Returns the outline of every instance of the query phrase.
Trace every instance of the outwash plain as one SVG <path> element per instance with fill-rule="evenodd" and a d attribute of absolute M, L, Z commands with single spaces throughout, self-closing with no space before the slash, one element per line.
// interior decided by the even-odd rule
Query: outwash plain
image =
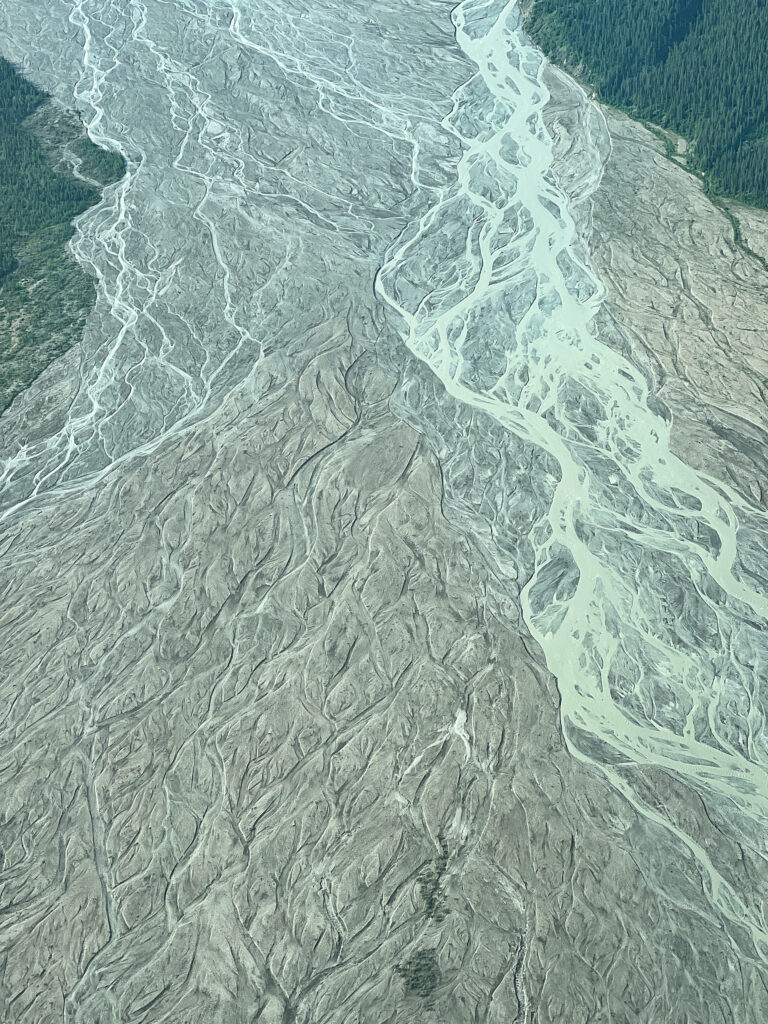
<path fill-rule="evenodd" d="M 523 33 L 514 2 L 235 0 L 7 0 L 0 9 L 0 52 L 85 121 L 93 140 L 125 154 L 129 171 L 78 223 L 71 250 L 94 276 L 99 297 L 80 344 L 51 366 L 0 419 L 2 731 L 0 735 L 0 1020 L 9 1024 L 405 1024 L 596 1024 L 756 1024 L 768 1018 L 766 658 L 765 379 L 768 274 L 688 174 L 665 159 L 658 140 L 620 115 L 599 111 L 575 84 L 547 67 Z M 745 245 L 768 258 L 762 215 L 743 214 Z"/>

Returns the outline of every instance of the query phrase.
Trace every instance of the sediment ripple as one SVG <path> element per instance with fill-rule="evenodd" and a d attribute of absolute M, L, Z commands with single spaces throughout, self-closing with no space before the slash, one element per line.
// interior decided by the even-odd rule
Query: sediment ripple
<path fill-rule="evenodd" d="M 130 171 L 79 224 L 72 251 L 97 276 L 99 300 L 75 358 L 60 363 L 1 424 L 2 474 L 6 712 L 1 770 L 12 792 L 4 834 L 3 1004 L 18 1021 L 172 1020 L 395 1021 L 683 1019 L 683 1013 L 759 1020 L 767 934 L 758 879 L 765 877 L 765 515 L 722 484 L 695 473 L 670 453 L 670 423 L 641 370 L 602 341 L 596 323 L 604 295 L 574 224 L 572 207 L 598 189 L 609 142 L 598 113 L 579 97 L 570 162 L 556 166 L 542 58 L 523 35 L 516 3 L 490 0 L 421 4 L 214 0 L 49 0 L 35 7 L 12 0 L 0 11 L 5 53 L 82 114 L 95 140 L 124 152 Z M 404 997 L 394 967 L 423 949 L 436 951 L 443 975 L 434 1006 Z M 421 882 L 446 845 L 445 918 L 426 913 Z M 69 395 L 46 430 L 23 434 L 50 388 Z M 558 683 L 557 699 L 533 635 Z M 572 757 L 561 750 L 558 711 Z"/>
<path fill-rule="evenodd" d="M 478 74 L 455 93 L 453 110 L 441 123 L 462 147 L 456 181 L 398 241 L 377 279 L 379 293 L 406 322 L 408 347 L 434 371 L 450 393 L 553 457 L 559 474 L 546 518 L 533 527 L 534 567 L 521 593 L 525 621 L 542 647 L 562 693 L 564 723 L 575 753 L 602 768 L 629 799 L 636 799 L 613 765 L 623 762 L 668 768 L 718 798 L 761 852 L 768 819 L 768 782 L 763 713 L 767 599 L 762 583 L 768 574 L 754 541 L 768 524 L 733 491 L 696 473 L 670 453 L 670 423 L 652 403 L 643 373 L 599 339 L 593 323 L 605 292 L 584 259 L 566 194 L 552 175 L 553 143 L 542 116 L 550 95 L 543 81 L 545 62 L 521 33 L 517 4 L 468 0 L 453 12 L 459 45 L 478 66 Z M 764 954 L 768 935 L 762 915 L 751 913 L 689 836 L 680 835 L 699 858 L 708 892 L 720 911 L 747 927 Z M 597 145 L 578 185 L 583 196 L 598 186 L 603 164 Z M 735 730 L 726 706 L 742 693 L 752 711 Z"/>

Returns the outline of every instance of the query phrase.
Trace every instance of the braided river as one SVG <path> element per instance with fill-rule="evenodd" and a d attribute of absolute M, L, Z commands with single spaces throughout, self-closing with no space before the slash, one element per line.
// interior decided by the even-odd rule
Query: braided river
<path fill-rule="evenodd" d="M 78 223 L 72 253 L 97 279 L 99 298 L 77 355 L 77 380 L 64 412 L 46 435 L 20 440 L 9 427 L 1 439 L 0 500 L 4 522 L 12 525 L 67 497 L 80 496 L 168 441 L 210 420 L 234 392 L 260 400 L 276 361 L 289 357 L 293 332 L 315 330 L 338 287 L 333 248 L 341 237 L 357 253 L 378 307 L 379 326 L 427 367 L 444 391 L 467 411 L 467 449 L 447 453 L 457 470 L 445 475 L 445 508 L 457 525 L 479 539 L 504 609 L 516 602 L 558 685 L 563 730 L 571 755 L 603 777 L 642 816 L 669 832 L 696 864 L 712 918 L 746 939 L 758 958 L 768 958 L 768 925 L 760 901 L 726 879 L 696 836 L 672 821 L 634 786 L 633 767 L 660 768 L 696 789 L 718 826 L 764 861 L 768 855 L 768 515 L 717 480 L 700 475 L 670 452 L 671 415 L 654 397 L 643 370 L 602 340 L 597 320 L 606 292 L 592 268 L 575 213 L 599 187 L 611 144 L 603 118 L 585 95 L 567 175 L 557 164 L 557 137 L 547 118 L 546 62 L 524 33 L 516 0 L 464 0 L 456 6 L 430 2 L 429 16 L 453 20 L 456 46 L 420 55 L 417 18 L 406 4 L 327 0 L 43 0 L 7 0 L 0 15 L 0 50 L 61 102 L 78 110 L 95 142 L 125 154 L 129 172 Z M 526 471 L 511 479 L 502 456 L 480 465 L 475 455 L 489 440 L 530 454 Z M 428 438 L 435 434 L 433 408 L 415 403 L 401 413 Z M 328 252 L 323 276 L 302 268 L 309 233 Z M 369 175 L 349 179 L 344 169 L 370 152 Z M 398 18 L 414 29 L 391 38 L 385 26 Z M 482 496 L 468 513 L 462 487 Z M 250 77 L 255 66 L 271 68 L 269 80 Z M 304 119 L 300 144 L 291 118 Z"/>

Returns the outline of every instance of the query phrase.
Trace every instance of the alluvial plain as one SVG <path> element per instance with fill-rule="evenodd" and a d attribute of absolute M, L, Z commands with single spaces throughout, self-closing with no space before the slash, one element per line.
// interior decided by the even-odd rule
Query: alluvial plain
<path fill-rule="evenodd" d="M 676 301 L 669 319 L 682 340 L 702 289 L 699 265 L 670 300 L 675 271 L 645 287 L 626 223 L 629 189 L 636 222 L 659 214 L 622 161 L 662 159 L 632 125 L 602 117 L 574 84 L 550 73 L 522 32 L 515 3 L 344 3 L 135 2 L 8 2 L 0 12 L 3 50 L 63 103 L 83 108 L 93 139 L 126 155 L 127 176 L 77 223 L 72 252 L 97 275 L 98 299 L 79 346 L 47 370 L 2 418 L 2 655 L 0 1018 L 16 1023 L 321 1024 L 396 1022 L 759 1022 L 767 1015 L 762 717 L 759 688 L 761 603 L 760 492 L 722 463 L 692 466 L 685 414 L 690 375 L 662 349 L 654 305 Z M 721 216 L 694 192 L 717 253 Z M 734 275 L 748 256 L 727 255 Z M 661 218 L 652 245 L 666 246 Z"/>

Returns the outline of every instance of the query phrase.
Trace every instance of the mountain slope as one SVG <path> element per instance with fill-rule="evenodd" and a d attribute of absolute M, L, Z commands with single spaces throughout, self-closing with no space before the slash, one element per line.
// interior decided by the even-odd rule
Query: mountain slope
<path fill-rule="evenodd" d="M 126 170 L 121 155 L 98 148 L 86 136 L 78 119 L 54 108 L 45 94 L 19 74 L 11 64 L 0 57 L 0 411 L 79 336 L 96 296 L 92 281 L 65 251 L 73 232 L 72 220 L 101 199 L 100 187 L 120 178 Z"/>
<path fill-rule="evenodd" d="M 768 206 L 768 47 L 768 7 L 764 0 L 621 0 L 537 0 L 528 20 L 528 29 L 539 46 L 554 60 L 588 75 L 604 101 L 682 134 L 692 142 L 689 164 L 704 174 L 709 188 L 760 206 Z"/>

